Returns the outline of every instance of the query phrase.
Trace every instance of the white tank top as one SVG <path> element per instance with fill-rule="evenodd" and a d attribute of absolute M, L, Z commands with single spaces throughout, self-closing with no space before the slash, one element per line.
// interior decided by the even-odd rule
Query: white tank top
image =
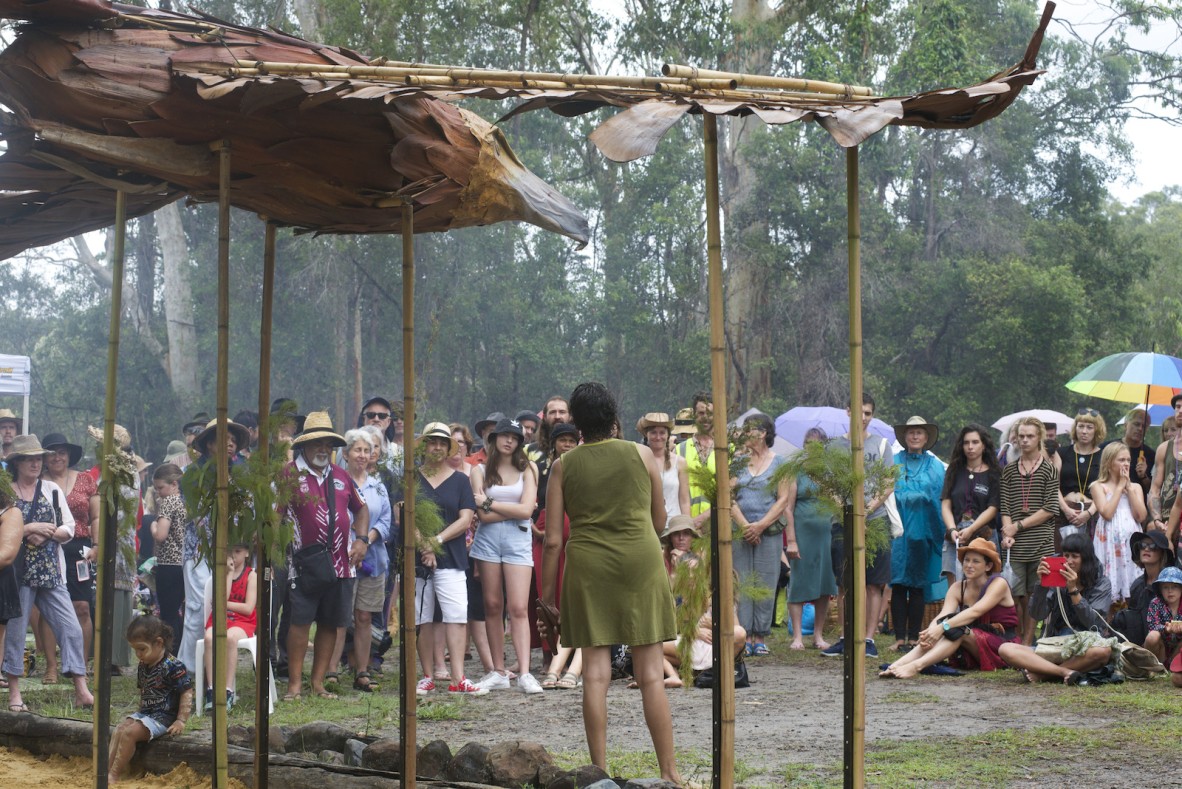
<path fill-rule="evenodd" d="M 509 503 L 520 503 L 524 487 L 524 475 L 528 472 L 522 472 L 515 484 L 505 485 L 491 485 L 486 488 L 486 495 L 495 501 Z"/>
<path fill-rule="evenodd" d="M 671 468 L 662 471 L 661 475 L 663 495 L 667 517 L 682 514 L 680 510 L 679 499 L 680 484 L 677 464 L 673 463 Z"/>

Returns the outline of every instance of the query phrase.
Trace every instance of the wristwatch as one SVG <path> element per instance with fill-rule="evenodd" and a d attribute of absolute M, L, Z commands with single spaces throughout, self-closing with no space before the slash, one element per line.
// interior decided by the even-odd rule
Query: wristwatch
<path fill-rule="evenodd" d="M 491 513 L 492 509 L 493 501 L 491 498 L 486 498 L 484 502 L 481 506 L 481 509 L 486 513 Z"/>
<path fill-rule="evenodd" d="M 943 629 L 946 633 L 947 632 L 951 630 L 951 626 L 947 620 L 945 620 L 942 624 Z"/>

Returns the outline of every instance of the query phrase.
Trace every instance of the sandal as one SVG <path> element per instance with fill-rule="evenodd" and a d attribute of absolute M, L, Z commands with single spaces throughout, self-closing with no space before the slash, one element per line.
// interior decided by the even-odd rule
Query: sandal
<path fill-rule="evenodd" d="M 377 684 L 371 681 L 369 672 L 358 672 L 353 682 L 353 689 L 366 693 L 372 693 L 379 689 Z"/>
<path fill-rule="evenodd" d="M 293 694 L 291 693 L 283 695 L 282 700 L 288 702 L 294 701 L 298 701 L 302 699 L 302 693 L 297 693 Z"/>
<path fill-rule="evenodd" d="M 557 687 L 558 679 L 558 675 L 553 672 L 546 672 L 543 676 L 543 678 L 540 684 L 543 689 L 553 689 Z"/>
<path fill-rule="evenodd" d="M 751 654 L 753 656 L 767 656 L 771 654 L 767 646 L 762 642 L 758 642 L 752 645 Z"/>
<path fill-rule="evenodd" d="M 335 672 L 327 672 L 324 679 L 324 685 L 327 692 L 334 692 L 339 690 L 339 673 Z"/>
<path fill-rule="evenodd" d="M 315 695 L 319 698 L 326 699 L 337 699 L 339 695 L 326 689 L 323 690 L 315 691 Z"/>
<path fill-rule="evenodd" d="M 12 704 L 8 705 L 8 711 L 11 713 L 28 713 L 29 709 L 26 704 L 23 703 L 19 704 Z"/>
<path fill-rule="evenodd" d="M 576 689 L 580 683 L 580 679 L 578 675 L 568 671 L 562 674 L 561 678 L 557 682 L 555 686 L 558 689 Z"/>

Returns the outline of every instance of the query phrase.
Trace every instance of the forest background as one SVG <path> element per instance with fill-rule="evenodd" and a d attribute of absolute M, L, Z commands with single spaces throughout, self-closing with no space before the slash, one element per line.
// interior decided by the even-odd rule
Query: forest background
<path fill-rule="evenodd" d="M 1176 121 L 1182 83 L 1176 58 L 1135 46 L 1138 30 L 1180 26 L 1182 4 L 1114 1 L 1101 34 L 1053 21 L 1038 64 L 1049 71 L 1000 118 L 965 133 L 888 128 L 861 146 L 866 386 L 889 422 L 918 413 L 944 426 L 941 452 L 960 426 L 1031 406 L 1074 412 L 1081 400 L 1062 385 L 1087 364 L 1111 352 L 1151 349 L 1182 356 L 1182 188 L 1168 188 L 1122 204 L 1107 187 L 1132 166 L 1125 121 L 1157 112 Z M 526 225 L 503 225 L 416 237 L 419 419 L 473 422 L 493 410 L 540 409 L 545 398 L 590 378 L 605 381 L 620 398 L 626 426 L 647 410 L 676 411 L 709 382 L 701 121 L 691 117 L 674 127 L 651 158 L 620 166 L 604 159 L 586 139 L 606 113 L 570 119 L 533 111 L 504 123 L 504 132 L 525 164 L 574 200 L 592 221 L 593 241 L 585 250 Z M 613 14 L 586 0 L 205 0 L 191 5 L 218 17 L 402 60 L 542 71 L 655 74 L 663 62 L 872 85 L 881 96 L 971 84 L 1018 60 L 1042 7 L 1032 0 L 732 0 L 622 0 Z M 767 128 L 756 120 L 721 120 L 730 415 L 754 406 L 774 416 L 792 405 L 844 405 L 848 399 L 845 163 L 842 150 L 813 123 Z M 278 247 L 272 393 L 294 397 L 304 411 L 328 408 L 341 428 L 351 425 L 363 397 L 401 393 L 401 246 L 399 237 L 316 237 L 280 231 Z M 192 413 L 214 410 L 216 206 L 176 204 L 130 223 L 117 419 L 132 430 L 140 453 L 155 461 Z M 77 441 L 102 412 L 110 289 L 110 233 L 96 233 L 0 262 L 2 352 L 32 356 L 34 431 L 58 430 Z M 256 409 L 263 227 L 254 215 L 233 214 L 230 409 Z M 512 105 L 474 100 L 467 107 L 494 121 Z M 1093 401 L 1113 422 L 1125 407 Z"/>

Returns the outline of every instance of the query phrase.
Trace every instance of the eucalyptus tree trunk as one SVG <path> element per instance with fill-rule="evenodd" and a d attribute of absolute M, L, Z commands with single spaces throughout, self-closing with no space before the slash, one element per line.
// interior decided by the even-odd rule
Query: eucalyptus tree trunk
<path fill-rule="evenodd" d="M 186 237 L 182 223 L 178 203 L 173 202 L 155 212 L 155 227 L 160 246 L 163 271 L 163 299 L 168 351 L 168 375 L 174 393 L 187 415 L 200 397 L 196 334 L 190 278 L 191 270 Z"/>

